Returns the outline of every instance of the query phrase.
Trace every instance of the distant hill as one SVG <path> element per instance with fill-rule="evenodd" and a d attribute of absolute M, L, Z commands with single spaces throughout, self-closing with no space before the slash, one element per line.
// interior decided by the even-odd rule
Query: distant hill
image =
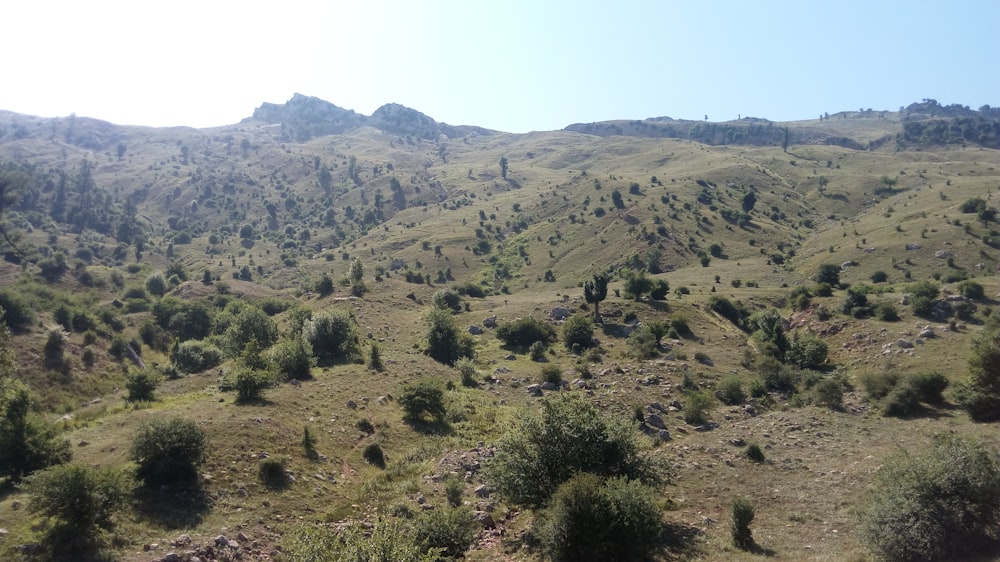
<path fill-rule="evenodd" d="M 491 134 L 495 131 L 473 126 L 454 126 L 439 122 L 416 110 L 394 103 L 383 105 L 369 117 L 337 106 L 321 99 L 296 93 L 289 101 L 283 104 L 265 103 L 255 110 L 252 118 L 272 124 L 281 124 L 281 140 L 303 142 L 320 136 L 345 133 L 366 125 L 393 134 L 412 136 L 429 140 L 436 140 L 443 135 L 449 138 L 461 137 L 470 134 Z"/>

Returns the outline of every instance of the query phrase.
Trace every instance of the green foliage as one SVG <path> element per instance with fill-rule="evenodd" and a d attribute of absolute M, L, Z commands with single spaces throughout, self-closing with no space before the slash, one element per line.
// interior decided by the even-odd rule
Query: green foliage
<path fill-rule="evenodd" d="M 746 399 L 746 395 L 743 389 L 742 384 L 738 376 L 734 375 L 730 375 L 725 377 L 719 382 L 716 393 L 718 397 L 724 404 L 731 405 L 738 405 L 743 404 Z"/>
<path fill-rule="evenodd" d="M 47 332 L 45 344 L 43 348 L 43 353 L 46 363 L 58 365 L 63 362 L 65 345 L 68 335 L 61 327 L 52 327 Z"/>
<path fill-rule="evenodd" d="M 206 458 L 208 443 L 205 434 L 194 421 L 180 418 L 155 418 L 140 427 L 133 439 L 129 452 L 129 459 L 137 463 L 137 476 L 148 485 L 159 484 L 169 485 L 195 482 L 197 475 L 197 468 Z"/>
<path fill-rule="evenodd" d="M 859 517 L 859 537 L 878 557 L 887 560 L 927 561 L 968 559 L 972 555 L 987 552 L 986 548 L 995 538 L 996 525 L 1000 522 L 1000 472 L 994 452 L 981 444 L 948 434 L 937 435 L 929 448 L 911 455 L 900 455 L 883 464 L 875 478 L 875 488 Z"/>
<path fill-rule="evenodd" d="M 790 344 L 784 332 L 783 321 L 779 312 L 774 308 L 753 313 L 745 322 L 748 329 L 759 344 L 759 350 L 762 354 L 772 356 L 779 360 L 785 360 L 785 355 L 790 348 Z"/>
<path fill-rule="evenodd" d="M 287 461 L 286 457 L 268 457 L 258 461 L 258 479 L 268 488 L 272 490 L 280 490 L 288 487 L 291 482 L 285 468 Z"/>
<path fill-rule="evenodd" d="M 450 288 L 441 288 L 436 291 L 432 298 L 432 304 L 437 308 L 451 311 L 456 313 L 462 310 L 461 296 L 457 290 Z"/>
<path fill-rule="evenodd" d="M 639 449 L 633 424 L 627 420 L 608 418 L 584 398 L 567 394 L 543 401 L 541 415 L 530 415 L 520 420 L 516 427 L 506 433 L 498 442 L 495 456 L 487 467 L 487 477 L 502 496 L 513 503 L 535 507 L 542 506 L 560 485 L 578 472 L 589 472 L 603 476 L 621 476 L 649 479 L 655 477 L 646 461 L 639 456 Z"/>
<path fill-rule="evenodd" d="M 875 313 L 877 318 L 882 321 L 889 322 L 894 322 L 900 319 L 896 306 L 891 303 L 885 302 L 878 304 L 875 308 Z"/>
<path fill-rule="evenodd" d="M 13 374 L 12 357 L 8 352 L 5 342 L 0 342 L 0 476 L 6 476 L 16 480 L 34 471 L 54 465 L 67 462 L 71 456 L 70 444 L 67 440 L 59 438 L 54 427 L 31 409 L 32 403 L 28 389 L 20 380 L 7 376 Z M 0 339 L 6 335 L 6 328 L 1 328 Z"/>
<path fill-rule="evenodd" d="M 113 517 L 128 504 L 131 482 L 125 473 L 116 469 L 100 469 L 78 464 L 66 464 L 53 467 L 31 476 L 27 483 L 26 490 L 31 497 L 29 507 L 30 511 L 41 514 L 51 519 L 51 526 L 44 535 L 42 557 L 53 560 L 95 560 L 98 552 L 105 546 L 104 533 L 114 529 Z"/>
<path fill-rule="evenodd" d="M 731 535 L 734 546 L 742 550 L 750 550 L 754 545 L 754 540 L 752 536 L 752 532 L 749 526 L 755 516 L 755 510 L 751 502 L 745 498 L 735 498 L 732 503 L 731 510 Z"/>
<path fill-rule="evenodd" d="M 251 340 L 256 340 L 263 350 L 276 343 L 278 336 L 278 331 L 275 322 L 260 308 L 255 305 L 247 304 L 234 316 L 220 339 L 221 346 L 229 357 L 237 357 Z M 310 340 L 315 350 L 317 345 Z"/>
<path fill-rule="evenodd" d="M 337 534 L 327 528 L 310 525 L 301 525 L 292 529 L 282 540 L 282 562 L 432 562 L 438 558 L 432 553 L 427 553 L 417 544 L 413 526 L 404 521 L 393 518 L 383 518 L 375 522 L 374 528 L 368 531 L 359 524 L 353 525 Z"/>
<path fill-rule="evenodd" d="M 386 462 L 384 452 L 378 443 L 370 443 L 363 449 L 362 456 L 366 462 L 381 469 L 386 468 Z"/>
<path fill-rule="evenodd" d="M 174 346 L 170 353 L 170 361 L 181 373 L 197 373 L 219 365 L 222 360 L 222 352 L 213 345 L 200 341 L 185 341 Z"/>
<path fill-rule="evenodd" d="M 976 198 L 972 198 L 967 200 L 960 205 L 960 212 L 968 214 L 971 213 L 976 213 L 986 208 L 988 204 L 983 199 L 978 197 Z"/>
<path fill-rule="evenodd" d="M 315 288 L 316 293 L 323 297 L 329 296 L 331 294 L 335 291 L 335 286 L 333 281 L 328 274 L 324 273 L 316 283 Z"/>
<path fill-rule="evenodd" d="M 652 280 L 649 292 L 651 300 L 660 301 L 665 300 L 670 288 L 667 281 L 660 279 Z"/>
<path fill-rule="evenodd" d="M 715 312 L 735 325 L 742 328 L 744 319 L 749 315 L 739 300 L 735 304 L 725 297 L 717 295 L 713 295 L 709 300 L 709 307 Z"/>
<path fill-rule="evenodd" d="M 913 373 L 908 379 L 908 384 L 916 390 L 920 401 L 932 404 L 939 404 L 943 402 L 943 392 L 949 385 L 949 381 L 946 376 L 938 372 Z"/>
<path fill-rule="evenodd" d="M 583 287 L 585 300 L 588 304 L 593 304 L 595 309 L 594 316 L 595 321 L 599 321 L 599 305 L 607 296 L 608 285 L 610 278 L 605 274 L 599 274 L 594 276 L 592 280 L 585 282 Z"/>
<path fill-rule="evenodd" d="M 308 426 L 304 426 L 303 431 L 303 437 L 302 441 L 303 451 L 305 455 L 309 460 L 318 461 L 320 457 L 316 447 L 316 440 Z"/>
<path fill-rule="evenodd" d="M 356 321 L 348 312 L 341 310 L 332 310 L 319 313 L 315 315 L 303 325 L 303 337 L 311 348 L 314 355 L 322 360 L 346 360 L 352 358 L 360 353 L 360 341 Z"/>
<path fill-rule="evenodd" d="M 749 443 L 744 451 L 744 455 L 753 462 L 760 463 L 764 462 L 766 458 L 761 448 L 758 444 L 754 443 Z"/>
<path fill-rule="evenodd" d="M 983 300 L 985 297 L 985 288 L 980 284 L 970 280 L 959 282 L 958 287 L 959 293 L 964 297 L 971 300 Z"/>
<path fill-rule="evenodd" d="M 647 359 L 655 357 L 659 354 L 659 339 L 654 331 L 647 325 L 641 326 L 630 335 L 627 342 L 635 356 L 640 359 Z"/>
<path fill-rule="evenodd" d="M 429 420 L 436 423 L 444 422 L 446 409 L 444 402 L 444 391 L 440 382 L 433 379 L 424 379 L 407 384 L 402 387 L 398 401 L 404 412 L 404 419 L 411 423 L 419 423 Z"/>
<path fill-rule="evenodd" d="M 562 340 L 567 349 L 573 350 L 575 346 L 580 349 L 586 349 L 594 346 L 593 335 L 593 323 L 589 317 L 583 314 L 575 314 L 566 320 L 562 327 Z"/>
<path fill-rule="evenodd" d="M 670 316 L 670 326 L 672 331 L 679 337 L 687 339 L 695 338 L 689 323 L 687 316 L 679 313 L 676 313 Z"/>
<path fill-rule="evenodd" d="M 826 378 L 816 383 L 813 390 L 817 404 L 826 406 L 835 410 L 841 409 L 843 405 L 843 389 L 842 384 L 838 381 L 830 378 Z"/>
<path fill-rule="evenodd" d="M 801 368 L 805 368 L 816 369 L 821 367 L 826 363 L 828 352 L 828 346 L 823 340 L 815 336 L 809 334 L 801 335 L 796 334 L 786 355 L 786 360 L 791 363 Z"/>
<path fill-rule="evenodd" d="M 657 547 L 663 528 L 662 517 L 651 489 L 638 482 L 616 477 L 604 482 L 597 474 L 579 473 L 558 487 L 552 498 L 550 505 L 537 525 L 537 531 L 548 558 L 556 562 L 630 561 L 647 559 Z"/>
<path fill-rule="evenodd" d="M 558 365 L 548 364 L 543 366 L 541 372 L 541 378 L 543 382 L 548 382 L 559 386 L 562 382 L 562 373 L 560 368 Z"/>
<path fill-rule="evenodd" d="M 463 358 L 456 361 L 455 366 L 459 373 L 462 386 L 469 387 L 476 387 L 478 384 L 476 379 L 477 375 L 475 364 L 470 358 Z"/>
<path fill-rule="evenodd" d="M 872 273 L 870 279 L 874 283 L 884 283 L 888 281 L 888 274 L 883 271 L 879 270 Z"/>
<path fill-rule="evenodd" d="M 243 403 L 257 401 L 261 399 L 265 390 L 274 384 L 274 379 L 269 372 L 242 368 L 236 372 L 234 379 L 233 384 L 237 392 L 237 402 Z"/>
<path fill-rule="evenodd" d="M 451 365 L 461 358 L 474 356 L 475 343 L 469 335 L 461 332 L 448 311 L 434 308 L 427 315 L 428 330 L 427 335 L 427 353 L 434 359 L 439 362 Z"/>
<path fill-rule="evenodd" d="M 151 294 L 157 297 L 161 297 L 168 291 L 168 286 L 163 274 L 159 272 L 155 272 L 147 277 L 144 284 L 146 290 Z"/>
<path fill-rule="evenodd" d="M 630 270 L 625 273 L 624 290 L 626 298 L 638 300 L 652 289 L 652 281 L 646 276 L 644 271 L 635 272 Z"/>
<path fill-rule="evenodd" d="M 154 393 L 162 379 L 159 373 L 151 369 L 142 369 L 129 372 L 126 378 L 127 401 L 131 402 L 150 401 L 155 399 Z"/>
<path fill-rule="evenodd" d="M 287 380 L 295 379 L 302 380 L 311 378 L 312 356 L 312 351 L 310 346 L 302 336 L 282 339 L 270 349 L 270 361 L 279 375 Z"/>
<path fill-rule="evenodd" d="M 534 341 L 529 347 L 529 354 L 532 360 L 537 362 L 544 361 L 546 352 L 548 350 L 548 346 L 545 342 L 539 341 Z"/>
<path fill-rule="evenodd" d="M 1000 329 L 992 329 L 977 336 L 972 341 L 971 354 L 968 360 L 968 380 L 956 389 L 955 398 L 975 421 L 994 421 L 1000 419 Z"/>
<path fill-rule="evenodd" d="M 496 329 L 496 337 L 504 342 L 507 346 L 526 348 L 536 342 L 540 342 L 546 345 L 556 340 L 556 331 L 548 322 L 537 320 L 532 317 L 525 317 L 514 321 L 500 324 Z"/>
<path fill-rule="evenodd" d="M 422 513 L 415 521 L 415 541 L 424 552 L 439 552 L 441 558 L 452 559 L 460 557 L 468 550 L 477 534 L 476 528 L 469 509 L 460 507 L 439 508 Z"/>
<path fill-rule="evenodd" d="M 816 282 L 829 284 L 831 286 L 836 286 L 840 284 L 840 267 L 835 264 L 822 264 L 819 268 L 816 275 Z"/>
<path fill-rule="evenodd" d="M 0 308 L 4 311 L 2 316 L 4 324 L 12 330 L 22 330 L 27 328 L 35 322 L 35 317 L 32 308 L 20 293 L 4 290 L 0 290 Z"/>
<path fill-rule="evenodd" d="M 197 339 L 203 339 L 209 336 L 212 330 L 212 318 L 211 311 L 201 303 L 191 302 L 172 297 L 164 297 L 155 303 L 152 310 L 153 316 L 158 326 L 168 331 L 182 341 Z"/>
<path fill-rule="evenodd" d="M 687 394 L 687 398 L 683 409 L 684 419 L 686 423 L 693 425 L 703 425 L 709 422 L 709 413 L 714 405 L 714 401 L 711 395 L 702 391 L 692 391 Z"/>

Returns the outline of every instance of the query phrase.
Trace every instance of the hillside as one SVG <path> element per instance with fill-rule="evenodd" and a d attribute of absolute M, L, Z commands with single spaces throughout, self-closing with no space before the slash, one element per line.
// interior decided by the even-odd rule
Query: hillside
<path fill-rule="evenodd" d="M 725 123 L 654 119 L 571 125 L 564 130 L 519 135 L 441 123 L 413 109 L 390 103 L 368 117 L 298 93 L 287 104 L 264 104 L 240 124 L 208 129 L 120 126 L 86 117 L 44 118 L 0 112 L 1 227 L 0 302 L 12 331 L 13 373 L 30 391 L 36 410 L 71 443 L 74 463 L 132 467 L 127 454 L 135 432 L 146 421 L 174 415 L 198 423 L 210 442 L 194 502 L 139 487 L 118 522 L 112 550 L 125 560 L 155 560 L 236 534 L 242 560 L 278 559 L 298 524 L 330 528 L 445 508 L 448 483 L 487 525 L 477 530 L 471 560 L 535 560 L 544 557 L 532 526 L 537 513 L 494 492 L 487 468 L 499 442 L 547 397 L 578 394 L 604 414 L 643 418 L 642 448 L 672 475 L 656 494 L 672 539 L 657 549 L 657 559 L 752 560 L 759 555 L 731 547 L 727 522 L 732 498 L 745 495 L 758 507 L 753 536 L 765 554 L 783 560 L 874 560 L 859 536 L 857 514 L 867 500 L 877 471 L 896 451 L 920 451 L 940 431 L 978 438 L 997 450 L 995 425 L 972 423 L 950 388 L 940 403 L 921 401 L 903 415 L 885 415 L 889 390 L 915 374 L 942 373 L 952 389 L 967 378 L 972 341 L 990 328 L 1000 289 L 998 110 L 921 103 L 896 111 L 841 112 L 812 121 L 777 123 L 750 117 Z M 497 338 L 514 320 L 532 318 L 561 335 L 567 315 L 594 316 L 582 286 L 603 274 L 610 279 L 592 349 L 553 341 L 534 348 Z M 357 344 L 343 354 L 315 344 L 309 376 L 291 375 L 279 358 L 326 312 L 343 314 L 356 331 Z M 0 552 L 18 557 L 43 534 L 37 516 L 26 513 L 28 494 L 7 483 L 0 495 Z M 448 383 L 439 425 L 408 421 L 400 404 L 405 384 L 428 378 Z M 459 336 L 442 347 L 459 355 L 471 343 L 473 363 L 439 361 L 429 352 L 428 321 L 441 303 Z M 154 401 L 127 402 L 127 386 L 141 371 L 162 377 Z M 236 400 L 240 372 L 277 377 L 258 400 Z M 291 481 L 275 488 L 257 475 L 267 458 L 283 458 Z M 304 427 L 313 433 L 320 456 L 310 460 L 301 446 Z M 803 360 L 805 342 L 826 344 L 822 361 Z M 747 443 L 760 444 L 768 461 L 755 464 L 742 454 Z M 387 456 L 384 471 L 363 456 L 376 443 Z M 190 367 L 193 347 L 218 358 Z M 238 330 L 244 317 L 264 327 L 245 337 Z M 202 559 L 224 559 L 223 549 L 202 551 Z M 705 418 L 688 417 L 701 399 Z"/>

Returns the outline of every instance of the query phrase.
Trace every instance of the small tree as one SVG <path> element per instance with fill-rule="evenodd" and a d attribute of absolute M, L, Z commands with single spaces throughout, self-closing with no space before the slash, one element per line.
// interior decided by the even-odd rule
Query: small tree
<path fill-rule="evenodd" d="M 439 381 L 431 379 L 424 379 L 403 386 L 398 402 L 404 411 L 404 419 L 411 423 L 417 423 L 429 421 L 436 423 L 443 423 L 446 413 L 444 401 L 444 391 Z"/>
<path fill-rule="evenodd" d="M 563 342 L 567 349 L 573 350 L 590 348 L 594 345 L 593 338 L 593 324 L 590 318 L 582 313 L 579 313 L 572 316 L 564 322 L 562 329 Z"/>
<path fill-rule="evenodd" d="M 193 482 L 197 475 L 197 468 L 205 458 L 207 450 L 207 440 L 205 434 L 194 421 L 178 418 L 164 419 L 156 418 L 141 426 L 133 439 L 128 458 L 137 464 L 137 476 L 147 484 L 163 484 L 167 485 Z"/>
<path fill-rule="evenodd" d="M 594 305 L 594 322 L 600 322 L 599 305 L 607 297 L 608 285 L 610 278 L 605 274 L 598 274 L 593 277 L 593 279 L 584 283 L 584 296 L 587 303 Z"/>
<path fill-rule="evenodd" d="M 85 560 L 96 559 L 96 554 L 104 544 L 103 534 L 114 529 L 113 516 L 128 503 L 130 483 L 128 477 L 118 469 L 96 469 L 86 465 L 66 464 L 48 469 L 31 477 L 28 483 L 27 490 L 31 497 L 29 508 L 32 512 L 39 512 L 50 519 L 52 523 L 43 542 L 47 557 L 54 560 Z"/>
<path fill-rule="evenodd" d="M 505 156 L 501 156 L 499 163 L 501 170 L 501 177 L 506 180 L 508 171 L 508 161 Z"/>
<path fill-rule="evenodd" d="M 428 330 L 427 335 L 427 353 L 434 359 L 439 362 L 451 365 L 461 357 L 473 357 L 475 344 L 470 335 L 460 332 L 449 311 L 434 308 L 427 315 Z"/>
<path fill-rule="evenodd" d="M 749 525 L 753 520 L 755 516 L 755 510 L 751 502 L 744 498 L 737 498 L 733 500 L 731 516 L 731 533 L 733 545 L 742 550 L 750 550 L 754 545 L 754 540 Z"/>
<path fill-rule="evenodd" d="M 316 314 L 311 320 L 306 321 L 303 327 L 303 336 L 311 347 L 314 355 L 325 360 L 348 359 L 360 352 L 360 341 L 355 320 L 348 312 L 341 310 L 332 310 Z"/>
<path fill-rule="evenodd" d="M 127 401 L 131 402 L 150 401 L 155 399 L 154 393 L 162 379 L 158 373 L 150 369 L 143 369 L 129 372 L 126 379 Z"/>
<path fill-rule="evenodd" d="M 968 360 L 969 377 L 966 382 L 958 386 L 955 392 L 956 399 L 967 411 L 974 420 L 983 422 L 1000 420 L 1000 329 L 993 329 L 974 338 L 972 344 L 972 352 Z"/>
<path fill-rule="evenodd" d="M 148 276 L 145 281 L 146 290 L 151 294 L 158 297 L 162 296 L 166 293 L 168 286 L 163 274 L 159 272 L 155 272 Z"/>
<path fill-rule="evenodd" d="M 6 347 L 0 341 L 0 476 L 6 476 L 16 480 L 32 472 L 49 466 L 66 462 L 71 458 L 70 444 L 67 440 L 59 438 L 54 427 L 31 410 L 31 399 L 27 387 L 19 380 L 4 375 L 12 370 L 6 360 L 9 356 Z M 0 340 L 6 335 L 6 329 L 0 326 Z"/>
<path fill-rule="evenodd" d="M 826 283 L 832 286 L 836 286 L 840 284 L 840 266 L 833 264 L 822 264 L 817 271 L 816 280 L 817 283 Z"/>

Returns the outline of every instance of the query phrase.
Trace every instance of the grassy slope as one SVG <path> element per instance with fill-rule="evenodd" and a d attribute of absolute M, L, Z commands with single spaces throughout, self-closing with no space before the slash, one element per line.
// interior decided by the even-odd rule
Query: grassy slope
<path fill-rule="evenodd" d="M 427 476 L 451 470 L 442 460 L 496 437 L 531 402 L 522 387 L 536 380 L 541 367 L 520 354 L 513 362 L 490 334 L 477 337 L 479 370 L 495 375 L 500 382 L 450 393 L 453 433 L 448 437 L 425 437 L 406 427 L 390 397 L 402 383 L 424 374 L 457 381 L 457 374 L 422 355 L 423 313 L 436 287 L 406 283 L 398 272 L 378 283 L 369 274 L 396 259 L 433 276 L 450 267 L 454 279 L 507 287 L 510 293 L 469 300 L 471 311 L 455 316 L 462 328 L 495 314 L 502 321 L 526 315 L 542 316 L 555 305 L 581 303 L 580 281 L 659 246 L 670 287 L 689 286 L 691 296 L 670 295 L 666 309 L 611 296 L 601 307 L 610 323 L 600 338 L 607 354 L 601 362 L 578 361 L 560 348 L 550 360 L 569 371 L 586 367 L 595 375 L 594 399 L 610 411 L 629 414 L 634 406 L 676 399 L 684 372 L 708 388 L 728 373 L 753 378 L 740 362 L 748 345 L 740 332 L 702 306 L 713 290 L 757 307 L 781 305 L 790 287 L 805 284 L 821 263 L 859 262 L 841 278 L 863 284 L 874 270 L 885 270 L 899 293 L 907 270 L 915 281 L 948 269 L 933 253 L 945 249 L 995 296 L 997 252 L 979 241 L 984 229 L 955 208 L 976 195 L 998 206 L 996 152 L 973 147 L 907 152 L 858 152 L 819 144 L 781 148 L 707 147 L 686 141 L 590 137 L 565 131 L 446 140 L 446 163 L 434 143 L 401 139 L 372 129 L 285 146 L 271 140 L 275 128 L 251 123 L 211 131 L 120 129 L 128 150 L 121 163 L 111 153 L 79 148 L 42 135 L 0 144 L 0 156 L 74 168 L 83 156 L 95 160 L 97 185 L 124 192 L 150 186 L 140 211 L 154 233 L 140 271 L 125 275 L 129 283 L 166 268 L 166 217 L 183 216 L 208 228 L 189 245 L 175 245 L 176 257 L 196 279 L 205 267 L 242 295 L 299 298 L 312 309 L 351 308 L 363 331 L 381 342 L 388 366 L 380 374 L 355 364 L 316 369 L 314 381 L 269 390 L 266 404 L 241 406 L 216 389 L 217 370 L 165 383 L 156 404 L 136 412 L 121 405 L 121 373 L 101 349 L 95 369 L 74 368 L 68 382 L 40 368 L 41 326 L 16 337 L 24 376 L 49 406 L 74 415 L 66 425 L 78 462 L 120 464 L 134 428 L 148 416 L 168 413 L 198 419 L 212 436 L 208 491 L 214 506 L 206 512 L 135 515 L 127 522 L 130 558 L 146 560 L 136 549 L 187 532 L 198 538 L 238 528 L 268 545 L 298 517 L 330 521 L 366 516 L 424 493 L 432 503 L 443 503 L 443 487 Z M 779 405 L 754 419 L 720 405 L 712 414 L 720 429 L 703 433 L 685 428 L 681 417 L 667 422 L 675 439 L 655 451 L 676 468 L 677 481 L 664 490 L 669 520 L 705 530 L 697 551 L 706 559 L 751 559 L 728 548 L 728 503 L 736 494 L 754 498 L 759 513 L 753 526 L 758 542 L 783 560 L 851 560 L 865 557 L 852 531 L 854 512 L 875 469 L 890 453 L 918 446 L 942 429 L 998 439 L 951 407 L 908 421 L 880 418 L 857 391 L 848 394 L 845 413 Z M 834 325 L 841 330 L 828 337 L 832 360 L 853 380 L 872 369 L 943 370 L 954 380 L 962 379 L 969 338 L 978 328 L 945 333 L 911 353 L 882 355 L 882 346 L 927 323 L 906 315 L 898 324 L 841 317 L 807 328 L 817 332 Z M 674 353 L 689 360 L 634 361 L 617 329 L 627 311 L 645 320 L 677 313 L 688 316 L 697 339 L 675 342 Z M 260 240 L 243 253 L 237 236 L 227 236 L 215 255 L 206 254 L 208 232 L 224 223 L 267 225 L 264 199 L 278 203 L 278 227 L 310 225 L 312 241 L 299 251 L 283 252 L 275 241 Z M 329 271 L 336 280 L 346 274 L 345 252 L 365 262 L 371 292 L 362 299 L 348 299 L 345 288 L 323 300 L 302 292 L 306 281 Z M 399 177 L 410 207 L 390 210 L 386 221 L 363 235 L 345 219 L 343 207 L 370 208 L 377 189 L 390 201 L 388 179 Z M 192 213 L 189 201 L 201 196 L 201 177 L 223 178 L 238 171 L 255 182 L 236 181 L 237 221 L 204 204 Z M 333 231 L 322 226 L 313 158 L 319 156 L 334 175 L 336 218 L 354 240 L 331 247 Z M 287 455 L 298 482 L 283 493 L 268 492 L 255 478 L 258 453 Z M 862 139 L 881 138 L 892 120 L 861 119 L 803 123 Z M 748 230 L 727 224 L 718 212 L 738 205 L 751 184 L 759 195 Z M 0 500 L 0 521 L 10 521 L 8 544 L 28 538 L 30 521 L 12 507 L 16 494 Z M 759 442 L 773 465 L 750 465 L 728 441 L 735 438 Z M 308 463 L 298 445 L 305 424 L 316 430 L 326 463 Z M 362 448 L 379 441 L 396 467 L 382 474 L 361 460 Z M 498 280 L 494 263 L 465 249 L 476 242 L 479 227 L 510 276 Z M 251 284 L 230 280 L 234 257 L 238 267 L 252 262 L 268 273 Z M 695 252 L 720 243 L 726 256 L 702 268 Z M 898 194 L 875 200 L 882 175 L 897 179 Z M 358 158 L 363 185 L 356 188 L 345 175 L 349 155 Z M 796 252 L 782 267 L 768 262 L 780 243 Z M 176 290 L 187 298 L 212 292 L 193 281 Z M 371 419 L 378 432 L 364 437 L 354 426 L 361 417 Z M 523 515 L 509 524 L 508 547 L 527 524 Z M 299 218 L 280 204 L 289 192 L 299 198 Z M 94 301 L 106 303 L 118 295 L 110 287 L 92 292 Z M 483 560 L 502 557 L 503 543 L 473 556 Z M 86 291 L 66 275 L 59 294 Z M 624 195 L 625 209 L 615 210 L 610 198 L 616 188 Z M 395 170 L 374 178 L 371 167 L 392 162 Z M 178 141 L 190 146 L 190 163 L 179 162 Z M 499 157 L 510 161 L 509 181 L 499 178 Z M 689 361 L 697 351 L 712 357 L 711 367 Z M 31 130 L 47 130 L 48 122 L 20 119 Z M 5 266 L 5 287 L 24 275 Z M 718 210 L 697 201 L 701 191 L 709 191 Z M 62 234 L 57 245 L 74 249 L 75 236 Z M 731 287 L 734 279 L 758 282 L 759 288 Z M 164 356 L 145 349 L 146 362 L 167 362 Z M 638 384 L 651 372 L 662 376 L 657 385 Z M 836 310 L 842 296 L 816 300 Z M 139 313 L 128 321 L 131 334 L 145 317 Z M 69 352 L 79 356 L 81 340 L 74 334 Z M 239 146 L 242 137 L 253 143 L 245 156 Z M 102 402 L 79 408 L 80 401 L 101 397 Z M 296 259 L 291 267 L 281 263 L 282 252 Z M 695 182 L 701 178 L 718 186 L 705 190 Z M 547 269 L 556 276 L 554 284 L 541 281 Z M 45 244 L 40 228 L 28 240 Z M 640 195 L 628 194 L 631 182 L 640 184 Z M 959 217 L 972 231 L 949 223 Z M 497 216 L 480 224 L 479 212 Z M 668 234 L 657 234 L 656 215 Z M 48 295 L 35 295 L 41 311 Z M 111 272 L 90 266 L 99 278 Z"/>

